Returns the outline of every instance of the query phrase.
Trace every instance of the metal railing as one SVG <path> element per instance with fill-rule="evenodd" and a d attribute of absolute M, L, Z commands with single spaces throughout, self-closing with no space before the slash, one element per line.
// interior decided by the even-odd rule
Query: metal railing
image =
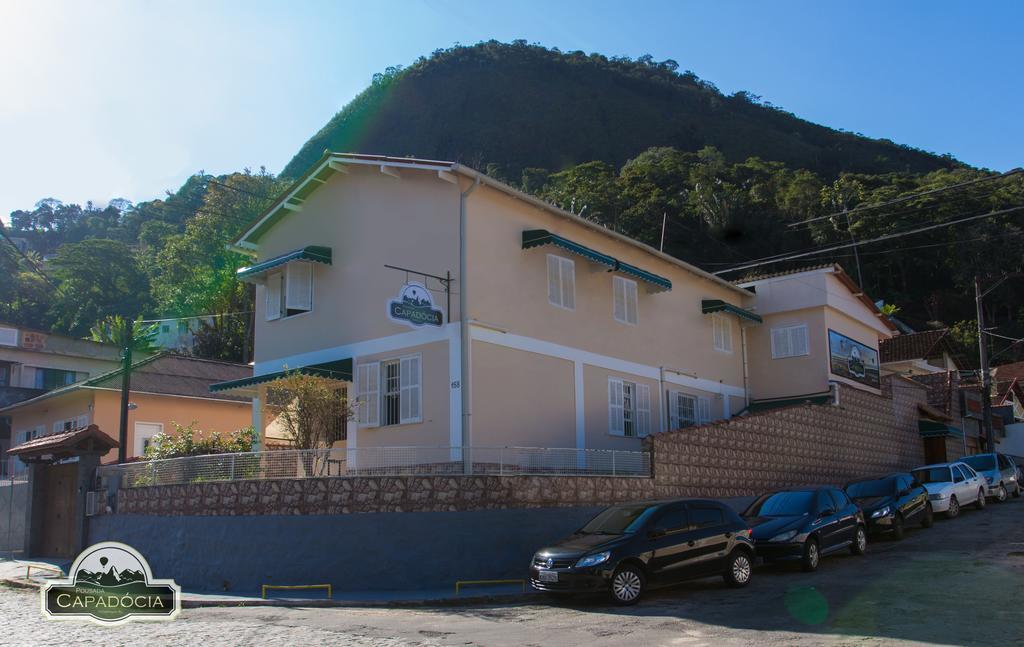
<path fill-rule="evenodd" d="M 480 475 L 597 475 L 645 477 L 651 474 L 650 453 L 645 451 L 520 447 L 382 447 L 374 448 L 291 450 L 275 450 L 249 453 L 215 454 L 102 466 L 96 470 L 104 488 L 117 480 L 120 488 L 235 480 L 370 476 Z"/>

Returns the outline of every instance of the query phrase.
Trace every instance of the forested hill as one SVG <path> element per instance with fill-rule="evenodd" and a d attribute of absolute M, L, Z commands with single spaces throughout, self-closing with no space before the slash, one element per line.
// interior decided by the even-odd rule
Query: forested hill
<path fill-rule="evenodd" d="M 406 68 L 389 68 L 306 143 L 281 173 L 285 177 L 297 177 L 322 155 L 323 150 L 356 151 L 459 161 L 517 183 L 524 168 L 534 167 L 557 171 L 578 163 L 599 160 L 618 167 L 651 146 L 668 146 L 687 152 L 713 145 L 732 163 L 754 157 L 781 162 L 793 169 L 806 168 L 827 179 L 844 172 L 867 173 L 907 172 L 922 173 L 962 165 L 951 158 L 810 123 L 742 91 L 729 96 L 689 72 L 679 72 L 676 61 L 655 62 L 648 55 L 635 60 L 578 52 L 562 52 L 518 41 L 508 44 L 490 42 L 438 51 Z"/>

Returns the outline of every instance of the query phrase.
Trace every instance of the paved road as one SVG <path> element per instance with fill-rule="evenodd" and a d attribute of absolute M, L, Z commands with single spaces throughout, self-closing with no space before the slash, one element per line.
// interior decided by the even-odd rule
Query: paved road
<path fill-rule="evenodd" d="M 817 573 L 805 574 L 790 566 L 774 566 L 758 570 L 750 587 L 738 591 L 725 588 L 719 579 L 710 579 L 659 592 L 632 608 L 622 610 L 597 599 L 565 605 L 501 605 L 451 609 L 341 609 L 223 608 L 185 609 L 175 622 L 105 628 L 88 624 L 47 622 L 40 617 L 37 593 L 0 588 L 0 644 L 29 645 L 41 644 L 184 645 L 191 647 L 218 647 L 222 645 L 460 645 L 464 646 L 545 645 L 600 647 L 604 645 L 881 645 L 922 643 L 968 645 L 1024 645 L 1024 498 L 978 511 L 968 510 L 957 520 L 938 522 L 932 530 L 911 530 L 903 542 L 881 540 L 871 544 L 866 558 L 842 555 L 826 558 Z"/>

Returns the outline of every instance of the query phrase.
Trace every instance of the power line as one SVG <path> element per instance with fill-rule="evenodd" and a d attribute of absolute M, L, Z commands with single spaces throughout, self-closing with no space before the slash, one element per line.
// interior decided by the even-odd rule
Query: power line
<path fill-rule="evenodd" d="M 60 289 L 57 284 L 55 284 L 29 256 L 8 236 L 4 227 L 0 226 L 0 234 L 18 253 L 40 277 L 44 279 L 50 286 L 56 290 Z"/>
<path fill-rule="evenodd" d="M 141 323 L 158 323 L 196 319 L 217 318 L 252 314 L 252 311 L 242 311 L 238 312 L 213 314 L 204 314 L 181 317 L 177 317 L 158 319 L 152 319 L 142 320 Z"/>
<path fill-rule="evenodd" d="M 1001 174 L 989 176 L 942 187 L 897 198 L 887 201 L 870 205 L 859 206 L 854 209 L 841 211 L 788 224 L 787 227 L 792 227 L 839 216 L 853 215 L 864 211 L 868 211 L 887 206 L 904 202 L 918 198 L 984 182 L 1000 179 L 1024 172 L 1024 169 L 1016 168 Z"/>
<path fill-rule="evenodd" d="M 859 241 L 855 243 L 847 243 L 810 251 L 776 257 L 767 257 L 756 262 L 716 271 L 712 273 L 717 275 L 785 261 L 848 248 L 854 245 L 863 245 L 888 240 L 980 219 L 1005 215 L 1019 211 L 1024 210 L 1024 205 L 998 211 L 966 217 L 905 231 L 885 235 L 871 239 Z M 890 251 L 899 251 L 898 248 Z"/>

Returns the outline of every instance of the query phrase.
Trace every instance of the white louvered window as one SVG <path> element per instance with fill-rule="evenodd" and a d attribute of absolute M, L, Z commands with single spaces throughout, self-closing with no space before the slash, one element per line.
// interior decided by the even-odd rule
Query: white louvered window
<path fill-rule="evenodd" d="M 268 275 L 264 288 L 265 294 L 265 320 L 270 321 L 280 319 L 282 315 L 283 272 L 275 272 Z"/>
<path fill-rule="evenodd" d="M 421 362 L 419 355 L 400 359 L 400 423 L 405 424 L 419 422 L 421 418 L 420 408 L 421 404 Z"/>
<path fill-rule="evenodd" d="M 771 337 L 772 359 L 778 359 L 809 355 L 808 330 L 806 325 L 791 326 L 771 329 Z"/>
<path fill-rule="evenodd" d="M 614 317 L 616 321 L 634 325 L 638 323 L 638 297 L 637 282 L 622 277 L 614 276 L 613 282 Z"/>
<path fill-rule="evenodd" d="M 357 406 L 357 421 L 360 426 L 369 427 L 375 427 L 379 425 L 380 402 L 379 394 L 380 372 L 380 363 L 374 362 L 358 365 L 356 370 Z"/>
<path fill-rule="evenodd" d="M 554 305 L 571 310 L 575 309 L 575 277 L 573 261 L 559 256 L 547 254 L 547 277 L 549 302 Z"/>
<path fill-rule="evenodd" d="M 630 437 L 641 437 L 646 436 L 650 433 L 651 427 L 650 386 L 626 381 L 616 378 L 609 378 L 609 434 Z"/>
<path fill-rule="evenodd" d="M 731 320 L 722 315 L 712 314 L 713 332 L 713 346 L 716 351 L 732 353 L 732 331 Z"/>
<path fill-rule="evenodd" d="M 680 392 L 670 392 L 670 409 L 669 413 L 671 430 L 694 425 L 697 423 L 697 398 Z"/>
<path fill-rule="evenodd" d="M 710 399 L 703 397 L 697 398 L 698 410 L 698 423 L 703 424 L 711 422 L 710 403 Z"/>

